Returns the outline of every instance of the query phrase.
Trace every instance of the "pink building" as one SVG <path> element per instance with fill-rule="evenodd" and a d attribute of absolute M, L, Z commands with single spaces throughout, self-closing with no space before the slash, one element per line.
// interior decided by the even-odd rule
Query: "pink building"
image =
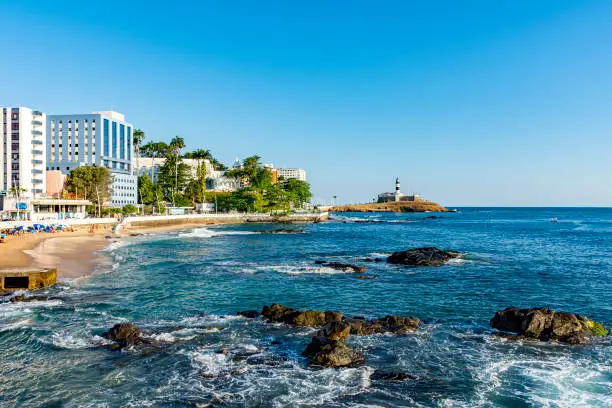
<path fill-rule="evenodd" d="M 46 191 L 47 197 L 52 198 L 61 198 L 64 187 L 64 184 L 66 179 L 66 175 L 64 175 L 58 170 L 54 170 L 50 171 L 46 171 Z"/>

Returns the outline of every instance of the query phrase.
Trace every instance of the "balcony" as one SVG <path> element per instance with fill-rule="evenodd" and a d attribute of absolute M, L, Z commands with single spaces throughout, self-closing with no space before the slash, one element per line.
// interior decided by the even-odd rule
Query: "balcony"
<path fill-rule="evenodd" d="M 33 130 L 32 133 L 33 135 L 38 136 L 42 136 L 43 132 L 42 134 L 42 131 L 37 130 Z"/>
<path fill-rule="evenodd" d="M 42 116 L 43 114 L 42 112 L 37 110 L 33 110 L 32 113 L 33 116 Z"/>
<path fill-rule="evenodd" d="M 43 154 L 42 150 L 32 150 L 32 154 L 37 155 L 41 155 Z"/>
<path fill-rule="evenodd" d="M 32 179 L 31 182 L 32 180 L 32 184 L 42 184 L 42 180 L 40 179 Z"/>
<path fill-rule="evenodd" d="M 41 121 L 37 120 L 34 120 L 31 122 L 33 126 L 42 126 L 43 123 Z"/>
<path fill-rule="evenodd" d="M 32 172 L 34 174 L 43 174 L 44 172 L 43 170 L 35 169 L 33 169 Z"/>
<path fill-rule="evenodd" d="M 37 165 L 42 165 L 43 163 L 43 161 L 41 160 L 32 160 L 32 164 Z"/>
<path fill-rule="evenodd" d="M 43 143 L 43 141 L 41 140 L 34 139 L 36 140 L 32 140 L 32 144 L 35 145 L 42 145 Z"/>

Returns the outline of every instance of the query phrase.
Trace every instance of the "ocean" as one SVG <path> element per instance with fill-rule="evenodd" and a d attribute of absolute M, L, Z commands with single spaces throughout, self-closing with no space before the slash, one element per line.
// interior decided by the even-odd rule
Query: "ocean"
<path fill-rule="evenodd" d="M 585 346 L 512 341 L 493 336 L 489 323 L 495 312 L 508 306 L 549 308 L 583 314 L 612 327 L 612 209 L 567 208 L 462 208 L 459 213 L 391 214 L 333 214 L 330 222 L 306 225 L 249 224 L 207 227 L 134 237 L 108 245 L 95 274 L 39 291 L 56 299 L 27 303 L 0 303 L 0 407 L 203 407 L 209 405 L 224 407 L 612 407 L 612 338 L 598 339 Z M 312 369 L 301 354 L 316 329 L 294 327 L 236 316 L 237 311 L 262 308 L 275 302 L 302 309 L 337 310 L 348 316 L 381 317 L 388 314 L 416 316 L 425 323 L 414 333 L 402 336 L 391 335 L 351 336 L 348 344 L 364 352 L 364 366 L 340 369 Z M 363 261 L 367 258 L 384 258 L 394 251 L 425 246 L 461 251 L 465 256 L 438 268 L 413 268 Z M 111 351 L 102 333 L 122 321 L 130 321 L 147 332 L 161 347 Z M 356 279 L 356 274 L 339 271 L 315 264 L 315 260 L 333 260 L 367 266 L 368 280 Z M 371 374 L 378 369 L 407 372 L 415 377 L 402 381 L 374 380 Z M 302 234 L 260 234 L 261 229 L 305 229 Z"/>

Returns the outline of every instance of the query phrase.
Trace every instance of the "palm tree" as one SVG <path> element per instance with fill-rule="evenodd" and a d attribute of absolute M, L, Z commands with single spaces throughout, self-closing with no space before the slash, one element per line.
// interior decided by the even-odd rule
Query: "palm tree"
<path fill-rule="evenodd" d="M 173 207 L 174 205 L 174 196 L 178 191 L 178 168 L 179 160 L 181 149 L 185 147 L 184 139 L 177 135 L 171 141 L 169 145 L 170 150 L 174 153 L 176 157 L 175 164 L 175 187 L 173 197 Z"/>
<path fill-rule="evenodd" d="M 28 190 L 17 185 L 12 185 L 14 186 L 10 187 L 9 192 L 12 193 L 17 202 L 17 218 L 21 220 L 20 214 L 20 210 L 19 205 L 21 193 L 25 192 Z"/>

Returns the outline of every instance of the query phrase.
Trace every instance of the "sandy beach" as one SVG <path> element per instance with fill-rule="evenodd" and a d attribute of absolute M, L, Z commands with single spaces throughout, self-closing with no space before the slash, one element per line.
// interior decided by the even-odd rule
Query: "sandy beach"
<path fill-rule="evenodd" d="M 96 262 L 96 252 L 108 245 L 108 241 L 104 237 L 111 232 L 106 228 L 101 228 L 92 233 L 86 230 L 78 230 L 71 232 L 43 233 L 9 236 L 4 243 L 0 244 L 0 268 L 28 267 L 43 268 L 58 268 L 58 280 L 69 279 L 87 275 L 91 272 Z"/>

